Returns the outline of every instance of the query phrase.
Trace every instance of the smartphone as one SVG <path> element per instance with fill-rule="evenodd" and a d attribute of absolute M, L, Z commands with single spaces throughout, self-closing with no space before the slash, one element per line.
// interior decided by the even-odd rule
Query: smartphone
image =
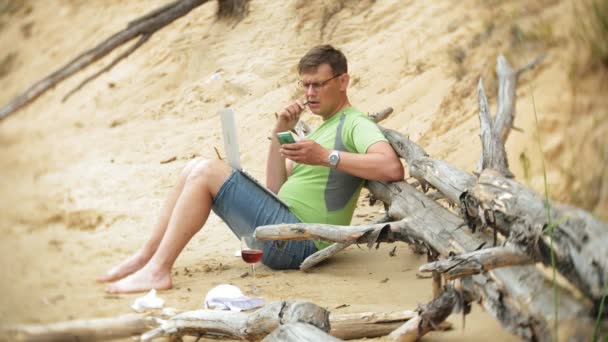
<path fill-rule="evenodd" d="M 289 144 L 296 143 L 296 142 L 291 132 L 285 131 L 286 132 L 281 132 L 277 133 L 278 141 L 279 139 L 280 144 Z"/>

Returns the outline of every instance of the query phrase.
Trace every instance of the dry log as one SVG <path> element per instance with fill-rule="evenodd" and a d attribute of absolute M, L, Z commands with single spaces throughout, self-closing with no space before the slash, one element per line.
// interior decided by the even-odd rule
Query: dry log
<path fill-rule="evenodd" d="M 489 169 L 493 169 L 508 177 L 513 177 L 512 173 L 509 171 L 508 162 L 505 149 L 503 143 L 493 129 L 493 123 L 484 89 L 482 80 L 480 79 L 478 84 L 479 117 L 481 129 L 482 153 L 481 166 L 481 170 Z"/>
<path fill-rule="evenodd" d="M 65 79 L 105 56 L 116 48 L 138 37 L 141 39 L 124 53 L 119 56 L 106 67 L 99 72 L 88 78 L 67 95 L 65 99 L 75 91 L 100 74 L 109 70 L 121 60 L 125 58 L 146 42 L 155 32 L 188 13 L 209 0 L 177 0 L 129 23 L 127 28 L 113 35 L 95 47 L 81 54 L 54 72 L 31 86 L 0 109 L 0 120 L 29 103 Z"/>
<path fill-rule="evenodd" d="M 487 311 L 500 321 L 503 327 L 525 339 L 543 341 L 553 338 L 553 332 L 548 328 L 553 316 L 553 301 L 550 284 L 534 266 L 520 266 L 496 269 L 485 275 L 475 275 L 464 289 L 475 295 Z M 402 219 L 411 230 L 421 230 L 422 240 L 436 251 L 445 256 L 473 251 L 489 243 L 490 237 L 481 232 L 474 237 L 462 227 L 462 220 L 404 182 L 395 183 L 369 182 L 368 187 L 375 197 L 390 205 L 389 215 L 396 219 Z M 560 300 L 558 304 L 559 320 L 560 324 L 567 324 L 571 327 L 565 334 L 576 336 L 592 329 L 592 321 L 588 319 L 590 306 L 583 302 L 575 300 L 569 292 L 558 289 Z"/>
<path fill-rule="evenodd" d="M 419 267 L 419 272 L 425 272 L 440 273 L 448 280 L 481 273 L 493 269 L 506 266 L 534 264 L 536 262 L 527 254 L 512 246 L 508 247 L 499 247 L 487 248 L 472 252 L 456 255 L 446 259 L 426 264 Z"/>
<path fill-rule="evenodd" d="M 404 342 L 416 341 L 429 332 L 433 330 L 438 330 L 441 323 L 450 315 L 461 299 L 459 294 L 452 288 L 447 288 L 438 296 L 429 303 L 417 310 L 418 314 L 413 318 L 409 320 L 400 327 L 388 335 L 389 340 Z"/>
<path fill-rule="evenodd" d="M 475 185 L 475 177 L 465 172 L 450 165 L 444 161 L 430 158 L 424 149 L 412 141 L 406 136 L 396 131 L 380 127 L 385 136 L 398 155 L 405 160 L 408 165 L 409 174 L 416 179 L 426 192 L 429 184 L 439 191 L 452 203 L 459 203 L 461 194 Z"/>
<path fill-rule="evenodd" d="M 310 324 L 296 322 L 283 325 L 281 325 L 265 338 L 261 341 L 268 342 L 316 342 L 321 341 L 336 342 L 341 340 L 330 335 L 318 328 Z"/>
<path fill-rule="evenodd" d="M 298 301 L 294 302 L 281 302 L 271 303 L 252 313 L 206 310 L 200 310 L 185 312 L 177 315 L 162 323 L 161 326 L 142 335 L 140 340 L 147 341 L 163 336 L 176 336 L 191 335 L 212 338 L 225 338 L 255 340 L 260 340 L 277 328 L 281 324 L 300 322 L 311 324 L 325 331 L 330 331 L 329 314 L 326 310 L 311 303 Z"/>
<path fill-rule="evenodd" d="M 247 325 L 254 325 L 258 328 L 247 335 L 262 338 L 265 331 L 269 332 L 276 328 L 278 323 L 271 318 L 276 316 L 260 313 L 252 317 L 253 313 L 206 310 L 201 310 L 193 312 L 181 312 L 168 321 L 159 318 L 133 314 L 109 318 L 70 321 L 41 325 L 23 325 L 0 328 L 0 340 L 13 341 L 101 341 L 128 337 L 143 334 L 144 341 L 178 332 L 195 336 L 238 338 L 245 336 L 241 327 Z M 331 314 L 329 318 L 331 329 L 330 335 L 343 339 L 355 339 L 385 336 L 411 318 L 416 316 L 416 312 L 409 310 L 385 313 L 370 312 L 343 314 Z M 162 329 L 149 330 L 169 321 L 174 321 L 166 324 L 167 333 Z M 441 330 L 448 330 L 452 328 L 448 321 L 440 326 Z M 272 308 L 271 312 L 277 308 L 276 304 L 271 303 Z M 175 329 L 169 329 L 170 324 L 174 325 Z M 176 333 L 173 337 L 180 337 Z"/>
<path fill-rule="evenodd" d="M 391 107 L 387 107 L 387 108 L 376 113 L 374 113 L 367 116 L 374 121 L 376 123 L 378 123 L 382 121 L 392 114 L 393 110 L 393 108 Z"/>
<path fill-rule="evenodd" d="M 11 341 L 45 342 L 54 341 L 102 341 L 133 336 L 137 335 L 158 325 L 152 318 L 136 314 L 131 314 L 110 318 L 106 318 L 69 321 L 43 325 L 21 325 L 4 328 L 0 336 L 0 340 Z"/>
<path fill-rule="evenodd" d="M 299 302 L 274 302 L 253 313 L 201 310 L 186 312 L 173 317 L 165 322 L 158 328 L 148 332 L 141 337 L 145 341 L 164 336 L 179 336 L 188 335 L 212 338 L 224 338 L 258 340 L 275 330 L 279 325 L 300 322 L 314 325 L 324 331 L 330 331 L 330 335 L 343 339 L 357 339 L 384 336 L 417 314 L 413 311 L 403 311 L 387 313 L 377 313 L 371 312 L 344 314 L 332 314 L 326 317 L 326 311 L 311 303 Z M 445 323 L 440 325 L 441 330 L 451 329 L 451 324 Z"/>
<path fill-rule="evenodd" d="M 421 237 L 416 230 L 410 230 L 405 219 L 401 221 L 357 226 L 342 226 L 322 224 L 309 224 L 305 223 L 269 225 L 257 227 L 254 235 L 257 240 L 320 240 L 343 243 L 365 243 L 371 248 L 375 243 L 380 242 L 409 241 L 413 243 Z M 408 232 L 404 237 L 403 232 Z"/>
<path fill-rule="evenodd" d="M 547 214 L 547 209 L 544 199 L 514 180 L 507 179 L 489 171 L 485 171 L 480 175 L 477 185 L 465 196 L 469 204 L 474 202 L 483 209 L 477 213 L 489 224 L 497 229 L 512 242 L 522 247 L 534 260 L 541 261 L 546 265 L 551 266 L 551 238 L 548 232 L 549 221 L 556 226 L 553 229 L 553 250 L 558 271 L 598 305 L 602 295 L 602 290 L 608 279 L 608 225 L 582 210 L 555 203 L 550 203 L 550 220 Z"/>
<path fill-rule="evenodd" d="M 300 266 L 300 270 L 306 272 L 316 265 L 329 258 L 348 247 L 353 242 L 349 242 L 345 243 L 335 243 L 322 250 L 316 252 L 305 259 Z M 376 219 L 370 224 L 387 223 L 390 219 L 386 214 L 385 216 Z M 391 112 L 393 108 L 389 108 Z M 385 113 L 388 109 L 384 111 Z"/>
<path fill-rule="evenodd" d="M 513 177 L 508 170 L 506 154 L 504 151 L 504 144 L 512 128 L 515 115 L 516 95 L 516 87 L 519 76 L 524 72 L 533 68 L 542 62 L 544 55 L 541 55 L 515 72 L 504 56 L 500 54 L 497 59 L 496 73 L 498 80 L 497 112 L 496 117 L 492 120 L 483 88 L 481 78 L 479 82 L 478 93 L 478 98 L 480 106 L 480 121 L 482 125 L 481 131 L 482 139 L 482 155 L 479 161 L 477 172 L 481 172 L 484 168 L 494 168 L 498 170 L 506 176 Z M 492 154 L 494 150 L 497 154 Z"/>
<path fill-rule="evenodd" d="M 497 113 L 494 120 L 493 130 L 498 136 L 500 141 L 505 143 L 512 128 L 515 114 L 516 98 L 516 88 L 518 79 L 521 74 L 526 71 L 534 68 L 544 60 L 545 55 L 540 55 L 525 66 L 515 71 L 512 68 L 504 56 L 500 54 L 497 59 L 496 72 L 499 84 L 498 88 L 497 107 Z"/>
<path fill-rule="evenodd" d="M 416 316 L 416 312 L 409 310 L 387 313 L 377 313 L 371 312 L 347 314 L 330 314 L 331 335 L 344 340 L 356 339 L 364 337 L 369 338 L 384 336 L 400 326 L 406 321 Z"/>
<path fill-rule="evenodd" d="M 301 264 L 299 268 L 302 271 L 306 272 L 323 261 L 328 259 L 339 252 L 343 250 L 352 244 L 352 242 L 348 242 L 346 243 L 335 243 L 321 250 L 316 252 L 305 259 Z"/>

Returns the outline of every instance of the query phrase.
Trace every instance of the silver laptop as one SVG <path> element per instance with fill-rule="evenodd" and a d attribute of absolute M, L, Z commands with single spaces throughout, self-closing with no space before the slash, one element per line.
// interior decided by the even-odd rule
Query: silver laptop
<path fill-rule="evenodd" d="M 250 180 L 267 193 L 288 208 L 290 207 L 275 194 L 258 181 L 250 174 L 248 172 L 244 171 L 241 165 L 237 129 L 235 121 L 235 114 L 233 110 L 229 108 L 219 110 L 218 113 L 220 115 L 223 133 L 224 144 L 228 162 L 229 165 Z"/>

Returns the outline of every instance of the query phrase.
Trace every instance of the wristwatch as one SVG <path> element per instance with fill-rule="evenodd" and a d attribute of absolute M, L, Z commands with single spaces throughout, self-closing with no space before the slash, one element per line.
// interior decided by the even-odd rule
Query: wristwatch
<path fill-rule="evenodd" d="M 340 160 L 340 158 L 339 151 L 335 150 L 333 150 L 328 157 L 328 162 L 330 167 L 332 168 L 336 168 Z"/>

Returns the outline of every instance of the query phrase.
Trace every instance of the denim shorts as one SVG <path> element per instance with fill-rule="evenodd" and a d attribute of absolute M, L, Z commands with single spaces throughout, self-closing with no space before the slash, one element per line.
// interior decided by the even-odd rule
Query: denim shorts
<path fill-rule="evenodd" d="M 238 171 L 233 169 L 232 173 L 219 190 L 213 202 L 212 209 L 216 215 L 222 219 L 239 239 L 243 235 L 252 234 L 258 226 L 286 223 L 300 223 L 301 221 L 284 205 L 260 188 L 260 186 L 247 178 Z M 317 249 L 312 241 L 293 241 L 265 241 L 263 254 L 262 263 L 273 269 L 297 269 L 305 258 L 317 251 Z"/>

